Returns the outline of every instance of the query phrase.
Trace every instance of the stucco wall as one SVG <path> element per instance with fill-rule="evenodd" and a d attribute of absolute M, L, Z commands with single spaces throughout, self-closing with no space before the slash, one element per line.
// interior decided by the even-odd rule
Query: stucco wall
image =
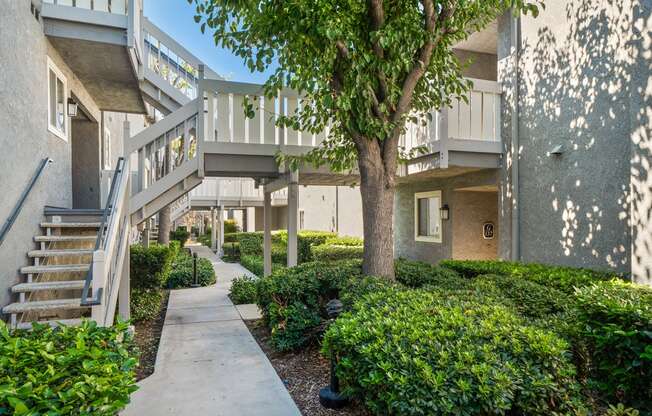
<path fill-rule="evenodd" d="M 8 289 L 19 280 L 19 267 L 29 264 L 25 253 L 34 247 L 33 236 L 41 233 L 38 223 L 43 220 L 43 209 L 45 205 L 72 207 L 71 158 L 71 140 L 65 141 L 48 132 L 47 125 L 47 73 L 46 54 L 50 56 L 67 78 L 68 86 L 94 117 L 99 120 L 99 110 L 81 84 L 44 37 L 41 24 L 30 14 L 30 0 L 2 1 L 2 23 L 0 27 L 0 106 L 0 125 L 2 129 L 0 136 L 0 165 L 2 169 L 0 176 L 0 220 L 4 223 L 42 158 L 49 157 L 54 161 L 46 170 L 33 190 L 16 222 L 0 249 L 0 305 L 8 304 L 11 298 Z"/>
<path fill-rule="evenodd" d="M 498 214 L 497 210 L 498 202 L 497 192 L 455 191 L 453 195 L 453 202 L 450 207 L 453 236 L 452 259 L 470 259 L 474 260 L 493 259 L 497 258 L 498 252 L 498 240 L 500 232 L 498 222 Z M 483 225 L 488 222 L 494 223 L 494 239 L 487 239 L 483 238 Z"/>
<path fill-rule="evenodd" d="M 636 37 L 632 14 L 641 10 L 641 2 L 597 0 L 576 1 L 550 0 L 538 18 L 524 17 L 521 22 L 518 99 L 520 224 L 520 247 L 522 260 L 598 268 L 607 268 L 626 273 L 631 269 L 631 166 L 632 143 L 643 140 L 648 143 L 639 160 L 647 158 L 644 175 L 649 169 L 649 119 L 641 120 L 643 102 L 632 104 L 632 97 L 646 93 L 649 105 L 649 88 L 643 86 L 649 76 L 649 55 L 644 72 L 636 73 L 631 66 L 632 54 L 642 56 L 643 51 L 632 48 L 630 42 Z M 505 101 L 509 103 L 514 93 L 514 72 L 509 59 L 509 19 L 503 19 L 499 25 L 499 59 L 506 58 L 501 62 L 500 79 L 503 83 Z M 505 146 L 510 149 L 513 137 L 511 112 L 507 107 L 502 115 Z M 651 200 L 643 198 L 640 212 L 646 212 L 640 226 L 649 228 Z M 506 206 L 511 205 L 510 173 L 506 172 L 507 186 L 503 188 Z M 642 21 L 649 39 L 649 1 L 644 1 L 648 8 Z M 559 145 L 564 148 L 561 156 L 549 155 L 550 150 Z M 514 151 L 507 151 L 505 168 L 510 169 Z M 641 192 L 649 194 L 650 181 L 644 178 Z M 633 131 L 642 125 L 639 138 L 633 138 Z M 649 246 L 641 257 L 649 256 Z"/>
<path fill-rule="evenodd" d="M 450 209 L 454 211 L 456 201 L 454 197 L 455 189 L 473 186 L 496 185 L 498 174 L 497 170 L 486 170 L 448 178 L 441 178 L 415 181 L 411 183 L 399 184 L 396 191 L 394 206 L 394 249 L 395 257 L 401 257 L 435 263 L 443 259 L 451 258 L 453 254 L 453 220 L 442 221 L 442 243 L 424 242 L 415 241 L 414 224 L 414 193 L 442 190 L 442 204 L 448 204 Z"/>
<path fill-rule="evenodd" d="M 457 49 L 453 51 L 462 64 L 469 64 L 463 71 L 463 75 L 466 77 L 495 81 L 497 78 L 497 56 L 492 54 L 482 53 Z"/>

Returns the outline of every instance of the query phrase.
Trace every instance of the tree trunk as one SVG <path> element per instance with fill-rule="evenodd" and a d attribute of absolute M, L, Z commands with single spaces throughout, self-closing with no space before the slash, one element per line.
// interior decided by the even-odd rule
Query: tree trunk
<path fill-rule="evenodd" d="M 158 243 L 167 245 L 171 241 L 169 236 L 171 229 L 171 210 L 168 205 L 159 212 Z"/>
<path fill-rule="evenodd" d="M 363 268 L 363 274 L 384 277 L 390 280 L 394 280 L 393 218 L 394 198 L 393 176 L 388 178 L 377 142 L 369 140 L 369 146 L 359 153 L 359 165 L 361 181 L 360 189 L 362 202 L 364 243 Z"/>

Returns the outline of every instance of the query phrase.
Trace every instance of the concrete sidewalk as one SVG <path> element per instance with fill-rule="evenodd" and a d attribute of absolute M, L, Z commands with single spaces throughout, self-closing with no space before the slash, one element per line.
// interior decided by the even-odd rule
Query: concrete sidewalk
<path fill-rule="evenodd" d="M 227 296 L 231 279 L 250 273 L 240 265 L 221 262 L 208 248 L 201 246 L 189 246 L 200 256 L 212 260 L 217 276 L 217 284 L 210 287 L 176 290 L 171 292 L 167 313 L 157 356 L 155 373 L 139 383 L 140 389 L 132 395 L 130 404 L 122 414 L 132 416 L 158 415 L 267 416 L 287 416 L 300 415 L 299 411 L 271 364 L 246 327 L 238 311 Z"/>

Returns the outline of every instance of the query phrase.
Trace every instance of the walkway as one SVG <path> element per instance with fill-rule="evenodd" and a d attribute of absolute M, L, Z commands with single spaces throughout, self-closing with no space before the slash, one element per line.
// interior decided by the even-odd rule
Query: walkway
<path fill-rule="evenodd" d="M 222 416 L 301 416 L 299 411 L 270 363 L 249 332 L 236 308 L 227 296 L 231 279 L 250 273 L 240 265 L 221 262 L 208 248 L 201 246 L 189 246 L 201 256 L 212 260 L 217 276 L 217 284 L 210 287 L 175 290 L 171 292 L 167 313 L 157 357 L 155 373 L 139 383 L 140 389 L 132 395 L 130 404 L 122 414 L 132 416 L 159 415 L 195 416 L 199 415 Z"/>

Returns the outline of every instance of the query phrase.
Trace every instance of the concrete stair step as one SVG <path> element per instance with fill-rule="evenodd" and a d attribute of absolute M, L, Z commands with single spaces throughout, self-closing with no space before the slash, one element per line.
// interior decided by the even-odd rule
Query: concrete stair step
<path fill-rule="evenodd" d="M 70 326 L 76 326 L 82 323 L 82 319 L 62 319 L 60 320 L 56 320 L 36 321 L 37 323 L 42 324 L 47 324 L 52 327 L 56 327 L 61 325 Z M 32 327 L 31 322 L 18 323 L 17 328 L 20 329 L 31 329 Z"/>
<path fill-rule="evenodd" d="M 84 280 L 74 280 L 70 281 L 49 281 L 43 282 L 23 283 L 15 285 L 11 288 L 13 293 L 23 293 L 40 291 L 53 290 L 71 290 L 82 289 L 84 285 Z"/>
<path fill-rule="evenodd" d="M 69 310 L 86 308 L 80 305 L 80 298 L 75 298 L 71 299 L 57 299 L 40 301 L 20 302 L 9 304 L 2 309 L 3 313 L 7 314 L 11 314 L 31 312 L 38 312 L 56 310 Z"/>
<path fill-rule="evenodd" d="M 92 255 L 94 250 L 92 249 L 56 249 L 52 250 L 33 250 L 28 252 L 28 256 L 32 258 L 37 257 L 52 257 L 69 256 L 73 256 Z"/>
<path fill-rule="evenodd" d="M 24 274 L 54 273 L 82 272 L 88 271 L 90 267 L 90 264 L 70 264 L 66 265 L 48 265 L 30 266 L 26 266 L 21 268 L 21 273 Z"/>
<path fill-rule="evenodd" d="M 96 222 L 63 222 L 59 223 L 47 222 L 43 222 L 40 224 L 42 228 L 99 228 L 102 223 Z"/>
<path fill-rule="evenodd" d="M 97 240 L 97 236 L 93 235 L 80 235 L 74 236 L 76 235 L 52 236 L 35 236 L 34 239 L 35 242 L 93 242 Z"/>

